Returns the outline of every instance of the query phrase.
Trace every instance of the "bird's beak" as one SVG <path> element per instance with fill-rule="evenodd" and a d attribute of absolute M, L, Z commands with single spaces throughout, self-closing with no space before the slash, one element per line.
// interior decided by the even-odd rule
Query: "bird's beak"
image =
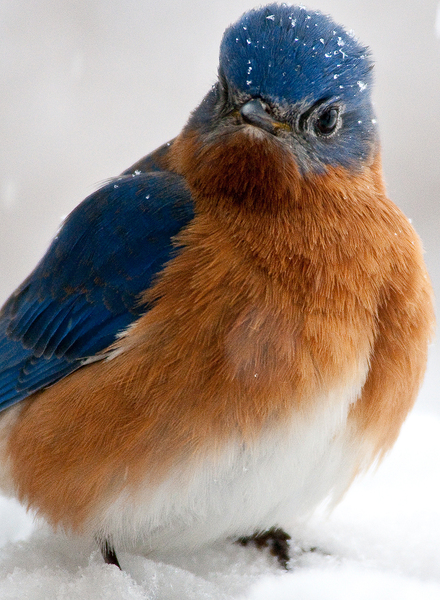
<path fill-rule="evenodd" d="M 258 127 L 275 135 L 281 130 L 291 131 L 291 127 L 287 124 L 278 121 L 272 116 L 268 110 L 268 106 L 260 98 L 255 98 L 245 103 L 239 111 L 242 118 L 245 123 Z"/>

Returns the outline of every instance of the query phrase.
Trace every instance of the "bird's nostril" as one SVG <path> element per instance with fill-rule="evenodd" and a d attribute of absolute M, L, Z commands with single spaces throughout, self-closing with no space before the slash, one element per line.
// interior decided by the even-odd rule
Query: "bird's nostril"
<path fill-rule="evenodd" d="M 254 98 L 245 104 L 240 108 L 240 114 L 243 121 L 249 125 L 254 125 L 254 127 L 258 127 L 275 135 L 282 129 L 289 131 L 291 130 L 289 125 L 276 120 L 271 111 L 269 105 L 259 98 Z"/>
<path fill-rule="evenodd" d="M 245 123 L 258 127 L 269 132 L 269 133 L 276 134 L 281 129 L 289 128 L 284 124 L 279 122 L 271 115 L 270 107 L 259 98 L 254 98 L 243 105 L 239 111 L 242 118 Z"/>
<path fill-rule="evenodd" d="M 266 104 L 259 99 L 252 99 L 244 104 L 240 109 L 240 113 L 244 120 L 252 124 L 259 122 L 262 119 L 267 119 L 269 113 L 267 104 Z"/>

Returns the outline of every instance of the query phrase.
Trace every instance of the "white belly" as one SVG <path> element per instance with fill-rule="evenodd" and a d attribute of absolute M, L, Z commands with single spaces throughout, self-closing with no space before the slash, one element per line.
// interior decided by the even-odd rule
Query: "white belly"
<path fill-rule="evenodd" d="M 276 526 L 288 528 L 297 521 L 305 519 L 320 504 L 326 501 L 337 502 L 351 482 L 364 458 L 366 450 L 354 437 L 347 423 L 347 417 L 350 406 L 358 397 L 364 378 L 356 384 L 323 397 L 314 411 L 294 414 L 290 423 L 266 431 L 254 444 L 246 446 L 233 441 L 214 456 L 212 450 L 203 458 L 177 466 L 160 485 L 154 487 L 144 482 L 136 492 L 125 492 L 98 514 L 90 525 L 92 530 L 110 538 L 117 547 L 143 547 L 146 551 L 163 553 L 172 550 L 187 550 L 221 539 L 244 536 Z"/>

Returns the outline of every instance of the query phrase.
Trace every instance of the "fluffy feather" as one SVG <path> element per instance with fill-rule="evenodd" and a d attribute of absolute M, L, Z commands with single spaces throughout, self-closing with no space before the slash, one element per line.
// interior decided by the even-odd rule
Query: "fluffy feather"
<path fill-rule="evenodd" d="M 68 220 L 43 261 L 3 309 L 4 394 L 4 406 L 28 396 L 10 415 L 0 448 L 5 458 L 5 485 L 14 486 L 20 499 L 46 517 L 52 525 L 90 533 L 128 547 L 141 544 L 151 551 L 193 547 L 229 536 L 241 537 L 303 518 L 324 499 L 337 500 L 355 476 L 390 449 L 416 396 L 426 364 L 426 352 L 433 322 L 431 290 L 418 237 L 401 211 L 387 198 L 382 177 L 378 139 L 370 102 L 371 62 L 364 47 L 326 17 L 294 7 L 273 5 L 249 13 L 227 30 L 221 47 L 219 81 L 191 116 L 180 136 L 139 162 L 80 206 Z M 64 273 L 58 276 L 68 251 L 72 256 Z"/>

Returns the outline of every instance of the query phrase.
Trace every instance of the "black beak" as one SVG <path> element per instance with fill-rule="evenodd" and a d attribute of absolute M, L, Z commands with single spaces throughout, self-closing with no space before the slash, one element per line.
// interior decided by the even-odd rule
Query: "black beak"
<path fill-rule="evenodd" d="M 288 124 L 277 121 L 268 111 L 268 107 L 261 99 L 257 98 L 249 101 L 242 106 L 239 112 L 244 122 L 262 129 L 274 135 L 281 129 L 289 131 L 292 130 Z"/>

